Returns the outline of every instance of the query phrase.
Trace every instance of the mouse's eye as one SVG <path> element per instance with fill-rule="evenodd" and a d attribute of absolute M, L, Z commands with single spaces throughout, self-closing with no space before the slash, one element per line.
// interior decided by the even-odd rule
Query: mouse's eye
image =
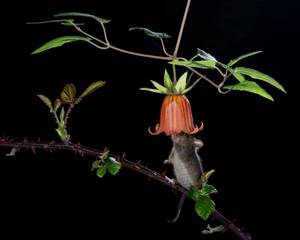
<path fill-rule="evenodd" d="M 163 132 L 168 136 L 173 136 L 182 133 L 191 134 L 195 134 L 203 129 L 203 123 L 200 127 L 194 126 L 192 112 L 190 103 L 188 99 L 185 95 L 167 95 L 164 100 L 161 107 L 160 118 L 160 123 L 156 125 L 154 133 L 149 128 L 149 132 L 154 135 L 157 135 Z"/>

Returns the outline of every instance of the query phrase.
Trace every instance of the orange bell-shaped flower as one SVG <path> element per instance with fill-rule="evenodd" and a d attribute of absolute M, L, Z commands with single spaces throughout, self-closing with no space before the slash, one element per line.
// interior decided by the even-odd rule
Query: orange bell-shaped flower
<path fill-rule="evenodd" d="M 164 100 L 161 108 L 160 119 L 160 124 L 157 124 L 155 128 L 155 132 L 151 132 L 150 128 L 149 131 L 152 135 L 157 135 L 163 132 L 168 136 L 171 135 L 176 135 L 182 133 L 190 134 L 194 134 L 202 130 L 204 126 L 202 122 L 200 127 L 194 126 L 192 113 L 190 104 L 188 98 L 184 95 L 167 95 Z"/>

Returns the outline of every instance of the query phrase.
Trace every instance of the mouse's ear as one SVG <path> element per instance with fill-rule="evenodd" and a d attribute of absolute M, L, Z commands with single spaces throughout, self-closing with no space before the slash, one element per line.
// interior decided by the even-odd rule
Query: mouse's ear
<path fill-rule="evenodd" d="M 195 147 L 199 149 L 203 147 L 204 146 L 204 142 L 202 140 L 194 138 L 194 143 Z"/>

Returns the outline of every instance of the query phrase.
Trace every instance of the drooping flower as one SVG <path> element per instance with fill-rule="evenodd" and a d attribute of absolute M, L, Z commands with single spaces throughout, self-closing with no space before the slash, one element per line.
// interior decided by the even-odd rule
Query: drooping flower
<path fill-rule="evenodd" d="M 193 122 L 193 118 L 190 104 L 188 98 L 184 95 L 169 95 L 165 97 L 165 98 L 162 104 L 160 115 L 160 123 L 156 125 L 154 133 L 149 128 L 149 132 L 154 135 L 157 135 L 163 132 L 168 136 L 171 135 L 176 135 L 182 133 L 190 134 L 194 134 L 202 130 L 204 126 L 202 122 L 200 127 L 195 126 Z"/>
<path fill-rule="evenodd" d="M 182 75 L 175 83 L 171 81 L 170 77 L 167 71 L 165 71 L 164 78 L 164 86 L 155 81 L 151 81 L 155 88 L 154 89 L 148 88 L 140 88 L 143 90 L 161 94 L 167 95 L 165 98 L 161 107 L 160 118 L 160 123 L 156 125 L 154 133 L 149 128 L 149 132 L 154 135 L 157 135 L 163 132 L 168 136 L 171 135 L 176 135 L 182 133 L 191 134 L 195 134 L 203 129 L 203 122 L 200 127 L 194 126 L 192 113 L 191 106 L 188 99 L 184 94 L 191 90 L 196 84 L 199 80 L 195 81 L 191 86 L 187 86 L 187 72 Z"/>

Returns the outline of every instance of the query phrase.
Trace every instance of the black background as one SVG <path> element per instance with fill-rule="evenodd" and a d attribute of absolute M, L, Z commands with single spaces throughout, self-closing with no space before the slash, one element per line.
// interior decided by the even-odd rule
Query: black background
<path fill-rule="evenodd" d="M 1 8 L 1 124 L 0 135 L 11 136 L 17 139 L 25 137 L 29 139 L 58 140 L 54 130 L 55 126 L 47 109 L 35 95 L 41 93 L 55 100 L 65 83 L 73 82 L 79 91 L 98 79 L 108 81 L 106 86 L 86 99 L 73 111 L 69 124 L 72 141 L 100 149 L 108 147 L 116 154 L 126 153 L 129 159 L 139 160 L 162 173 L 166 168 L 162 163 L 167 157 L 171 147 L 171 140 L 164 136 L 150 136 L 146 129 L 157 124 L 162 96 L 139 91 L 139 87 L 150 86 L 150 79 L 161 81 L 166 62 L 125 55 L 111 50 L 101 51 L 83 43 L 76 43 L 38 55 L 30 56 L 31 52 L 43 43 L 55 37 L 76 34 L 75 30 L 55 24 L 37 26 L 25 25 L 25 22 L 49 19 L 55 13 L 69 11 L 86 12 L 113 20 L 108 26 L 108 35 L 114 45 L 130 50 L 157 54 L 161 53 L 157 43 L 141 34 L 127 31 L 131 26 L 144 26 L 154 30 L 168 33 L 174 37 L 165 44 L 171 53 L 175 42 L 186 1 L 163 0 L 155 1 L 96 1 L 64 0 L 60 1 L 31 1 L 6 3 Z M 274 103 L 254 95 L 243 93 L 233 93 L 223 96 L 207 83 L 203 81 L 188 95 L 193 108 L 195 122 L 205 122 L 205 130 L 200 134 L 206 144 L 201 153 L 206 169 L 215 169 L 216 173 L 210 181 L 219 189 L 219 194 L 214 197 L 218 209 L 231 219 L 236 218 L 238 226 L 243 226 L 252 234 L 254 239 L 262 239 L 264 234 L 289 234 L 282 225 L 291 223 L 289 213 L 294 213 L 296 172 L 294 162 L 298 161 L 299 103 L 297 94 L 299 85 L 298 65 L 299 23 L 298 13 L 300 5 L 298 1 L 263 0 L 199 1 L 193 0 L 180 51 L 180 56 L 191 57 L 198 46 L 224 62 L 250 51 L 263 50 L 264 53 L 243 62 L 247 66 L 260 70 L 273 76 L 287 89 L 287 95 L 262 84 L 276 98 Z M 201 238 L 200 230 L 206 225 L 194 214 L 192 202 L 186 201 L 181 218 L 171 226 L 166 219 L 173 217 L 180 196 L 158 182 L 148 180 L 139 174 L 123 169 L 117 177 L 108 176 L 100 180 L 89 170 L 92 160 L 65 152 L 47 153 L 38 150 L 36 155 L 22 150 L 15 158 L 4 157 L 9 149 L 1 149 L 1 217 L 4 224 L 0 227 L 9 233 L 12 239 L 17 233 L 26 236 L 43 238 L 47 236 L 71 238 L 82 234 L 82 239 L 90 239 L 92 235 L 100 238 L 105 233 L 117 237 L 175 237 L 182 233 L 188 238 Z M 235 239 L 231 234 L 211 236 L 205 239 Z M 92 32 L 101 36 L 99 26 L 92 24 L 86 27 Z M 169 176 L 173 172 L 168 168 Z"/>

